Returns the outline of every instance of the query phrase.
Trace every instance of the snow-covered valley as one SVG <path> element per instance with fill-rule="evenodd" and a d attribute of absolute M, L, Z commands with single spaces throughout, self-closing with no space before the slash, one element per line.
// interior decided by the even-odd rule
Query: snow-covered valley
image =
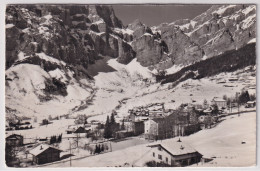
<path fill-rule="evenodd" d="M 257 68 L 256 57 L 256 6 L 247 4 L 241 5 L 214 5 L 206 11 L 192 19 L 180 19 L 170 23 L 163 23 L 157 26 L 149 27 L 138 19 L 126 26 L 117 18 L 112 6 L 104 5 L 8 5 L 6 9 L 6 58 L 5 81 L 5 120 L 6 148 L 6 162 L 9 167 L 68 167 L 72 158 L 72 166 L 83 167 L 124 167 L 128 166 L 139 167 L 164 167 L 192 166 L 200 167 L 231 166 L 253 166 L 256 162 L 256 72 Z M 181 142 L 189 144 L 183 146 Z"/>

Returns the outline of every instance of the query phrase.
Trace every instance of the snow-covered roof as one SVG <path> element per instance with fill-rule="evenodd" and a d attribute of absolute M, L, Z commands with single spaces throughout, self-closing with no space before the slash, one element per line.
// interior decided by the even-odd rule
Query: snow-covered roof
<path fill-rule="evenodd" d="M 247 44 L 256 43 L 256 38 L 251 39 L 250 42 L 249 40 Z"/>
<path fill-rule="evenodd" d="M 221 98 L 215 97 L 215 99 L 214 97 L 212 101 L 219 102 L 225 102 L 227 101 Z"/>
<path fill-rule="evenodd" d="M 170 140 L 171 141 L 166 141 L 159 143 L 154 143 L 148 146 L 151 147 L 155 147 L 160 146 L 162 147 L 172 155 L 176 156 L 177 155 L 181 155 L 186 154 L 193 153 L 197 152 L 194 148 L 187 144 L 183 142 L 181 142 Z"/>
<path fill-rule="evenodd" d="M 24 137 L 21 135 L 15 134 L 13 134 L 9 136 L 5 139 L 20 139 Z"/>
<path fill-rule="evenodd" d="M 35 156 L 37 156 L 48 149 L 51 148 L 61 151 L 63 151 L 59 149 L 48 145 L 46 144 L 41 144 L 29 151 L 29 153 Z"/>
<path fill-rule="evenodd" d="M 256 102 L 254 101 L 248 101 L 247 104 L 254 104 Z"/>
<path fill-rule="evenodd" d="M 204 113 L 211 113 L 212 111 L 212 110 L 208 108 L 208 109 L 203 110 Z"/>

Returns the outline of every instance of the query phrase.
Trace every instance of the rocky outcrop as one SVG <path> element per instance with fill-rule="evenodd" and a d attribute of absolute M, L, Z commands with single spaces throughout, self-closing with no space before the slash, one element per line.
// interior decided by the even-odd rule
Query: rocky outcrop
<path fill-rule="evenodd" d="M 161 32 L 161 39 L 165 41 L 169 49 L 169 56 L 171 57 L 175 64 L 187 65 L 201 60 L 205 57 L 207 58 L 215 56 L 229 50 L 236 49 L 240 48 L 246 45 L 248 41 L 255 37 L 256 23 L 255 13 L 256 5 L 214 5 L 204 13 L 198 16 L 191 20 L 179 20 L 169 24 L 162 24 L 157 27 L 156 30 Z"/>
<path fill-rule="evenodd" d="M 188 65 L 197 61 L 217 55 L 229 50 L 241 48 L 247 44 L 247 42 L 256 37 L 256 5 L 215 5 L 200 15 L 191 20 L 189 19 L 180 19 L 169 24 L 164 22 L 158 26 L 150 28 L 137 19 L 125 28 L 122 23 L 116 16 L 112 7 L 104 5 L 34 5 L 9 5 L 6 10 L 6 64 L 7 68 L 17 61 L 19 52 L 23 52 L 26 57 L 41 52 L 73 65 L 80 65 L 87 69 L 89 64 L 93 64 L 102 56 L 109 56 L 117 59 L 119 63 L 128 64 L 135 56 L 142 66 L 151 66 L 156 68 L 165 69 L 169 67 L 173 64 L 182 65 Z"/>
<path fill-rule="evenodd" d="M 69 64 L 76 65 L 81 65 L 86 68 L 87 68 L 89 64 L 94 64 L 99 55 L 111 56 L 115 58 L 118 57 L 119 53 L 125 56 L 133 58 L 134 51 L 130 50 L 131 46 L 127 46 L 119 42 L 117 36 L 113 35 L 112 28 L 121 28 L 123 27 L 122 23 L 115 15 L 112 7 L 101 5 L 96 6 L 92 5 L 63 5 L 59 6 L 55 5 L 9 5 L 6 10 L 6 22 L 7 26 L 6 31 L 6 43 L 7 47 L 6 60 L 6 65 L 8 69 L 14 62 L 18 60 L 18 53 L 23 52 L 25 56 L 31 56 L 36 53 L 43 52 L 47 55 L 52 56 Z M 119 52 L 119 46 L 125 46 L 120 48 L 121 52 Z M 125 39 L 129 40 L 130 38 L 126 36 Z"/>
<path fill-rule="evenodd" d="M 119 46 L 118 44 L 119 49 L 119 53 L 118 56 L 117 61 L 123 64 L 128 64 L 133 59 L 136 57 L 136 53 L 128 43 L 123 40 L 119 38 L 118 40 Z"/>
<path fill-rule="evenodd" d="M 133 41 L 132 45 L 135 52 L 136 52 L 136 56 L 138 63 L 139 61 L 142 66 L 148 66 L 156 64 L 162 60 L 167 54 L 165 54 L 165 49 L 167 48 L 163 46 L 165 45 L 163 44 L 158 40 L 154 39 L 154 36 L 148 33 L 145 33 L 144 35 L 137 39 Z"/>

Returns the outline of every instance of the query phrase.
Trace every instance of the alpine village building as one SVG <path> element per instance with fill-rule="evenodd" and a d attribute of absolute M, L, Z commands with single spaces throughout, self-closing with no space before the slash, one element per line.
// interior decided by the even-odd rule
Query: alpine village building
<path fill-rule="evenodd" d="M 63 151 L 59 149 L 48 145 L 46 144 L 41 144 L 29 151 L 30 155 L 31 153 L 33 157 L 33 162 L 39 165 L 42 164 L 48 163 L 60 160 L 60 153 Z"/>
<path fill-rule="evenodd" d="M 190 145 L 183 143 L 180 139 L 177 141 L 166 141 L 159 143 L 155 143 L 151 145 L 147 146 L 152 148 L 149 155 L 151 155 L 153 161 L 160 163 L 161 162 L 168 164 L 169 166 L 173 166 L 177 167 L 186 166 L 196 163 L 200 162 L 202 155 L 192 147 Z"/>
<path fill-rule="evenodd" d="M 22 146 L 23 144 L 23 136 L 21 136 L 23 135 L 13 134 L 7 137 L 6 138 L 6 144 L 10 146 Z"/>

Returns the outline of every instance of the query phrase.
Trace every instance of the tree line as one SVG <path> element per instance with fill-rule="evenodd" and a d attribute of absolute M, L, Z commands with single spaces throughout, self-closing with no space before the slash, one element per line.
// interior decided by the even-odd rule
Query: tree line
<path fill-rule="evenodd" d="M 50 144 L 59 143 L 62 141 L 62 134 L 58 135 L 60 136 L 53 135 L 55 136 L 51 136 L 50 140 Z"/>

